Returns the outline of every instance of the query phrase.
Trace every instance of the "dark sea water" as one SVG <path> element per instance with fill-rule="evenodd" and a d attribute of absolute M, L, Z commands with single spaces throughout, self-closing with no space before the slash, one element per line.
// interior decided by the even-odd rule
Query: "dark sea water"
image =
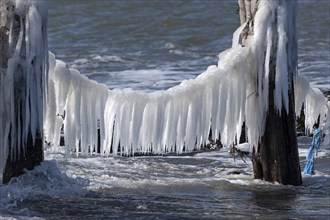
<path fill-rule="evenodd" d="M 105 157 L 79 158 L 65 154 L 65 150 L 53 150 L 49 149 L 45 151 L 45 162 L 34 170 L 18 178 L 14 178 L 9 185 L 0 185 L 0 219 L 158 219 L 330 219 L 330 139 L 328 135 L 322 144 L 316 163 L 316 176 L 303 175 L 303 185 L 298 187 L 267 183 L 253 179 L 251 162 L 247 157 L 245 162 L 238 157 L 231 156 L 226 149 L 175 156 Z M 110 0 L 56 0 L 49 3 L 49 49 L 60 59 L 90 78 L 107 85 L 110 89 L 131 87 L 138 90 L 151 91 L 168 88 L 178 84 L 184 79 L 193 78 L 205 70 L 209 65 L 217 63 L 219 53 L 231 46 L 232 34 L 239 25 L 239 17 L 237 13 L 237 1 L 205 0 L 201 1 L 137 0 L 116 1 Z M 312 85 L 323 90 L 330 90 L 330 1 L 324 0 L 315 1 L 299 0 L 298 5 L 299 72 L 308 77 Z M 305 157 L 310 139 L 302 136 L 299 140 L 299 151 L 302 169 L 305 164 Z"/>
<path fill-rule="evenodd" d="M 65 61 L 69 66 L 78 70 L 99 82 L 107 84 L 109 88 L 123 88 L 130 87 L 136 89 L 148 91 L 163 89 L 179 84 L 183 79 L 192 78 L 204 71 L 209 65 L 217 63 L 219 53 L 231 46 L 232 34 L 239 25 L 239 19 L 236 0 L 204 0 L 198 1 L 178 0 L 146 0 L 142 1 L 138 0 L 115 1 L 109 0 L 57 0 L 50 3 L 49 18 L 49 48 L 56 54 L 58 59 Z M 299 45 L 299 72 L 308 77 L 312 84 L 325 90 L 330 90 L 330 0 L 298 0 L 297 26 Z"/>

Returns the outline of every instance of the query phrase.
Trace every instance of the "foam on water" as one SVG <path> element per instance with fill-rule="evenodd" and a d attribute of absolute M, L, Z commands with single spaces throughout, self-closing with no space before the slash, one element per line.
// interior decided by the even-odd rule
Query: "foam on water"
<path fill-rule="evenodd" d="M 236 198 L 225 196 L 228 189 L 236 195 L 237 207 L 243 207 L 244 201 L 250 197 L 249 193 L 266 191 L 270 193 L 285 191 L 296 194 L 296 208 L 301 206 L 317 191 L 327 190 L 329 186 L 330 171 L 327 167 L 330 161 L 330 148 L 323 142 L 320 148 L 319 155 L 315 163 L 316 175 L 303 175 L 303 185 L 299 187 L 285 186 L 275 183 L 270 183 L 253 179 L 251 162 L 248 158 L 246 163 L 238 157 L 234 159 L 225 149 L 179 156 L 129 157 L 114 157 L 106 158 L 97 155 L 91 158 L 75 157 L 69 157 L 65 154 L 53 153 L 49 151 L 45 151 L 46 161 L 32 171 L 28 171 L 22 176 L 15 178 L 7 185 L 0 185 L 0 205 L 0 216 L 23 216 L 27 217 L 42 216 L 43 214 L 34 212 L 34 207 L 26 208 L 24 204 L 37 199 L 58 198 L 64 201 L 79 198 L 79 203 L 83 203 L 84 197 L 87 201 L 96 193 L 110 199 L 117 193 L 135 193 L 142 190 L 157 196 L 168 196 L 180 189 L 181 195 L 188 195 L 196 201 L 202 199 L 197 195 L 208 188 L 208 192 L 217 192 L 214 196 L 224 199 L 228 202 Z M 299 152 L 301 159 L 305 157 L 310 138 L 299 137 Z M 142 206 L 148 202 L 143 200 L 139 205 Z M 301 215 L 305 215 L 308 211 L 302 212 L 299 208 Z M 43 205 L 51 208 L 51 203 Z M 94 204 L 88 204 L 91 208 Z M 306 163 L 302 160 L 301 165 Z M 261 215 L 258 211 L 253 210 Z"/>
<path fill-rule="evenodd" d="M 89 77 L 89 78 L 98 82 L 100 81 L 104 84 L 110 89 L 119 88 L 117 89 L 131 88 L 137 90 L 148 92 L 158 91 L 161 90 L 165 90 L 169 88 L 181 84 L 182 78 L 187 79 L 195 78 L 196 73 L 193 71 L 188 69 L 184 71 L 177 69 L 168 67 L 163 69 L 155 68 L 157 69 L 138 69 L 140 70 L 133 69 L 120 71 L 108 72 L 107 71 L 101 72 L 86 73 L 85 75 Z"/>
<path fill-rule="evenodd" d="M 254 206 L 254 202 L 262 204 L 259 200 L 255 200 L 253 194 L 263 197 L 263 192 L 269 196 L 261 201 L 269 201 L 274 206 L 278 206 L 276 195 L 281 195 L 281 201 L 287 194 L 292 196 L 296 199 L 287 201 L 293 213 L 297 212 L 299 216 L 315 216 L 306 206 L 315 207 L 308 202 L 320 194 L 324 199 L 319 198 L 313 204 L 318 204 L 318 217 L 327 215 L 327 204 L 324 196 L 329 188 L 330 172 L 329 168 L 330 158 L 329 132 L 325 131 L 326 136 L 321 144 L 315 163 L 315 176 L 302 174 L 303 185 L 298 187 L 265 182 L 260 180 L 253 180 L 253 174 L 251 160 L 246 158 L 245 162 L 238 157 L 231 156 L 226 149 L 222 149 L 206 152 L 195 152 L 187 155 L 169 156 L 113 157 L 104 157 L 96 154 L 92 158 L 69 156 L 64 148 L 55 150 L 49 147 L 45 152 L 45 161 L 32 171 L 28 171 L 22 176 L 15 178 L 7 185 L 0 185 L 0 216 L 17 218 L 22 217 L 34 218 L 50 215 L 44 212 L 35 204 L 37 200 L 61 199 L 61 210 L 65 207 L 67 202 L 74 200 L 80 201 L 76 206 L 81 211 L 78 204 L 87 205 L 93 209 L 94 202 L 89 202 L 90 198 L 95 200 L 95 205 L 103 200 L 116 202 L 117 195 L 122 195 L 120 202 L 128 203 L 131 199 L 130 194 L 135 195 L 134 200 L 138 199 L 138 194 L 142 191 L 148 195 L 158 198 L 158 204 L 161 197 L 168 197 L 174 199 L 177 195 L 181 205 L 182 195 L 195 201 L 208 201 L 200 196 L 213 193 L 210 198 L 216 198 L 229 204 L 235 204 L 245 210 L 245 203 Z M 305 166 L 305 159 L 311 138 L 303 136 L 298 138 L 301 166 Z M 139 210 L 151 211 L 150 197 L 141 198 L 135 207 Z M 102 212 L 101 208 L 94 216 L 124 216 L 114 211 Z M 253 213 L 266 217 L 264 211 L 253 208 Z M 41 205 L 48 209 L 53 209 L 51 203 Z M 61 215 L 61 212 L 56 212 L 55 216 Z M 78 211 L 72 206 L 73 212 Z"/>
<path fill-rule="evenodd" d="M 5 216 L 13 211 L 17 214 L 16 212 L 20 213 L 23 210 L 16 210 L 18 202 L 24 202 L 26 199 L 38 197 L 40 198 L 45 197 L 80 197 L 86 195 L 88 191 L 85 187 L 88 185 L 88 181 L 80 177 L 74 178 L 68 177 L 65 173 L 66 168 L 58 163 L 58 161 L 52 160 L 46 160 L 36 167 L 31 171 L 27 171 L 21 176 L 12 178 L 8 184 L 4 185 L 0 185 L 0 216 Z M 29 212 L 25 212 L 23 216 L 30 216 Z"/>

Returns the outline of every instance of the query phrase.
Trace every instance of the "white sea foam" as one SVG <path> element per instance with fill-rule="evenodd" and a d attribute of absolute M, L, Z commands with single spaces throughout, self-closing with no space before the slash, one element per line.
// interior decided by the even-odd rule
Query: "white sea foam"
<path fill-rule="evenodd" d="M 123 190 L 128 191 L 141 190 L 154 191 L 158 195 L 168 195 L 168 190 L 175 189 L 188 190 L 195 186 L 198 191 L 210 187 L 215 187 L 219 193 L 224 193 L 227 186 L 231 191 L 235 189 L 257 191 L 268 190 L 272 193 L 278 189 L 300 191 L 304 192 L 314 189 L 320 189 L 326 186 L 329 180 L 330 176 L 321 165 L 319 159 L 316 159 L 315 169 L 316 175 L 302 175 L 304 185 L 300 187 L 286 186 L 276 183 L 271 183 L 260 180 L 254 180 L 251 160 L 247 159 L 246 163 L 238 157 L 236 159 L 229 155 L 226 149 L 178 156 L 107 157 L 95 156 L 91 158 L 81 157 L 68 157 L 65 153 L 61 153 L 45 151 L 45 157 L 46 161 L 32 171 L 28 171 L 22 176 L 15 178 L 7 185 L 0 185 L 0 216 L 12 216 L 14 212 L 16 216 L 34 216 L 32 209 L 20 209 L 19 203 L 24 203 L 25 200 L 39 198 L 59 198 L 63 199 L 88 196 L 91 193 L 107 193 L 114 194 Z M 299 137 L 299 152 L 301 157 L 305 157 L 310 139 L 306 137 Z M 329 146 L 320 146 L 319 158 L 330 158 Z"/>
<path fill-rule="evenodd" d="M 175 85 L 180 84 L 182 78 L 188 79 L 193 78 L 196 73 L 187 71 L 183 72 L 168 67 L 163 69 L 162 68 L 150 69 L 143 69 L 135 70 L 135 69 L 119 71 L 107 72 L 95 72 L 90 74 L 86 74 L 89 78 L 97 81 L 101 81 L 106 84 L 108 88 L 112 89 L 117 88 L 121 89 L 128 88 L 133 88 L 136 90 L 142 90 L 148 92 L 159 90 L 164 90 Z"/>
<path fill-rule="evenodd" d="M 68 197 L 83 196 L 88 192 L 85 187 L 89 184 L 89 181 L 80 177 L 73 178 L 69 177 L 65 174 L 65 168 L 63 166 L 59 165 L 57 161 L 52 160 L 48 161 L 45 161 L 31 171 L 26 171 L 26 173 L 19 177 L 13 177 L 9 183 L 5 185 L 0 185 L 0 217 L 5 211 L 16 207 L 17 202 L 21 202 L 26 199 L 37 197 L 56 197 L 60 196 L 68 198 Z"/>

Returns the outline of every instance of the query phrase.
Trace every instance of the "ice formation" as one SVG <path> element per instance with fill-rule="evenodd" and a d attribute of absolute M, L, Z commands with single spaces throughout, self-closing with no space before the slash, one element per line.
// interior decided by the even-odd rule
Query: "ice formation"
<path fill-rule="evenodd" d="M 9 153 L 11 153 L 13 159 L 26 150 L 26 145 L 29 134 L 34 140 L 37 135 L 42 136 L 43 130 L 43 116 L 44 112 L 43 99 L 45 92 L 48 71 L 47 22 L 47 1 L 1 0 L 0 5 L 0 24 L 2 37 L 2 54 L 0 68 L 1 72 L 0 79 L 0 160 L 0 182 L 2 182 L 2 176 Z"/>
<path fill-rule="evenodd" d="M 297 76 L 295 84 L 295 111 L 297 116 L 300 116 L 301 110 L 304 106 L 305 122 L 305 127 L 307 131 L 311 132 L 314 124 L 318 121 L 318 117 L 320 117 L 320 126 L 324 126 L 330 123 L 329 119 L 330 111 L 330 103 L 320 90 L 321 89 L 310 87 L 308 79 L 302 76 Z"/>
<path fill-rule="evenodd" d="M 272 24 L 276 18 L 279 23 L 277 30 L 279 34 L 277 56 L 276 83 L 275 102 L 277 109 L 288 108 L 289 77 L 288 69 L 295 67 L 290 58 L 297 55 L 295 51 L 287 53 L 285 46 L 289 38 L 287 34 L 295 25 L 293 21 L 289 19 L 287 10 L 295 11 L 295 3 L 289 2 L 261 1 L 255 17 L 254 32 L 247 40 L 248 47 L 242 47 L 239 43 L 239 35 L 243 29 L 242 25 L 234 34 L 232 47 L 219 55 L 218 65 L 211 66 L 204 72 L 192 80 L 185 80 L 179 85 L 166 90 L 149 93 L 127 89 L 119 89 L 109 90 L 103 85 L 97 83 L 79 74 L 77 70 L 67 68 L 63 62 L 56 60 L 54 55 L 50 54 L 50 70 L 49 95 L 45 129 L 45 135 L 48 142 L 55 146 L 59 144 L 61 131 L 63 125 L 65 144 L 71 151 L 86 153 L 94 153 L 99 143 L 101 155 L 130 155 L 136 152 L 161 154 L 169 152 L 180 153 L 200 148 L 208 142 L 210 131 L 213 139 L 220 137 L 222 144 L 229 147 L 237 143 L 240 136 L 243 122 L 245 122 L 247 129 L 247 137 L 251 147 L 257 147 L 260 137 L 264 131 L 264 123 L 268 105 L 269 63 L 271 59 L 271 49 L 273 42 Z M 308 125 L 314 121 L 318 114 L 324 110 L 325 102 L 324 96 L 308 85 L 302 77 L 298 77 L 296 96 L 298 100 L 297 105 L 298 110 L 304 102 L 306 109 L 306 121 Z M 100 132 L 100 140 L 98 140 L 98 128 Z M 277 7 L 278 13 L 273 12 Z"/>
<path fill-rule="evenodd" d="M 68 68 L 64 62 L 55 59 L 53 54 L 49 53 L 49 79 L 45 73 L 46 64 L 36 57 L 48 57 L 44 26 L 47 16 L 43 9 L 43 1 L 22 1 L 14 1 L 20 15 L 26 16 L 26 33 L 23 39 L 23 28 L 19 36 L 17 45 L 10 60 L 7 74 L 1 74 L 1 100 L 0 136 L 6 137 L 11 134 L 17 143 L 12 143 L 11 149 L 25 141 L 29 131 L 34 137 L 38 131 L 42 133 L 42 92 L 48 98 L 44 101 L 46 109 L 44 124 L 45 141 L 50 145 L 55 147 L 59 146 L 62 130 L 67 150 L 72 152 L 90 154 L 99 150 L 102 155 L 131 155 L 137 152 L 161 154 L 169 152 L 180 153 L 200 148 L 208 142 L 210 132 L 213 139 L 220 137 L 222 144 L 229 147 L 239 142 L 243 122 L 245 122 L 249 146 L 256 147 L 263 133 L 268 104 L 269 67 L 272 44 L 277 43 L 277 57 L 275 103 L 277 109 L 288 108 L 288 92 L 291 88 L 289 84 L 292 70 L 297 65 L 291 62 L 296 55 L 296 51 L 290 52 L 285 49 L 288 40 L 295 40 L 295 35 L 290 31 L 295 29 L 293 16 L 288 16 L 288 10 L 295 12 L 295 1 L 260 1 L 255 17 L 253 35 L 248 36 L 245 47 L 239 44 L 239 36 L 244 27 L 240 26 L 234 34 L 232 48 L 220 53 L 218 64 L 209 67 L 193 80 L 185 80 L 179 85 L 166 90 L 149 93 L 127 89 L 108 90 L 106 86 L 93 81 L 82 75 L 76 70 Z M 297 110 L 303 102 L 306 107 L 306 124 L 311 125 L 319 113 L 325 110 L 325 100 L 319 92 L 309 88 L 309 83 L 299 76 L 296 81 Z M 19 70 L 24 72 L 27 88 L 22 100 L 17 100 L 10 85 L 14 83 L 14 74 Z M 2 140 L 0 173 L 3 171 L 9 147 L 6 138 Z M 9 113 L 17 111 L 16 106 L 17 102 L 25 112 L 24 120 L 20 123 Z M 279 35 L 278 41 L 273 42 L 273 24 L 276 19 L 279 23 L 277 31 Z M 18 55 L 24 51 L 29 62 L 21 63 Z M 44 92 L 42 86 L 48 83 L 48 90 Z M 40 60 L 37 64 L 32 60 Z M 45 80 L 41 85 L 40 80 Z M 278 13 L 273 12 L 276 8 Z"/>

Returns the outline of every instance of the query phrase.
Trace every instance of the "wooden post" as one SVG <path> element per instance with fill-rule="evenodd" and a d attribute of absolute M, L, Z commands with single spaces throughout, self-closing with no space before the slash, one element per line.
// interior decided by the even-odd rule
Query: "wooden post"
<path fill-rule="evenodd" d="M 36 121 L 42 121 L 43 115 L 43 92 L 40 92 L 44 86 L 44 79 L 38 79 L 40 71 L 44 73 L 47 68 L 44 68 L 46 57 L 34 56 L 33 59 L 27 60 L 27 45 L 31 43 L 26 41 L 28 27 L 26 27 L 26 20 L 32 18 L 27 18 L 28 13 L 16 12 L 16 8 L 15 1 L 9 0 L 1 0 L 0 7 L 0 75 L 0 112 L 1 116 L 0 123 L 0 155 L 1 163 L 6 165 L 0 170 L 0 183 L 8 183 L 12 177 L 21 175 L 25 169 L 29 170 L 43 161 L 43 129 L 39 122 L 35 131 L 31 130 Z M 44 42 L 33 42 L 42 46 Z M 19 61 L 15 63 L 15 59 Z"/>
<path fill-rule="evenodd" d="M 287 57 L 292 65 L 287 67 L 289 79 L 288 86 L 288 97 L 289 103 L 287 112 L 284 106 L 278 111 L 275 102 L 275 91 L 276 85 L 275 80 L 276 74 L 276 65 L 279 35 L 277 30 L 278 26 L 278 22 L 276 18 L 273 27 L 273 31 L 272 46 L 270 54 L 269 72 L 268 110 L 266 114 L 265 129 L 258 146 L 258 150 L 253 152 L 252 159 L 254 175 L 254 179 L 260 179 L 271 182 L 278 182 L 283 184 L 298 185 L 302 184 L 296 133 L 296 127 L 294 103 L 294 90 L 293 81 L 297 67 L 297 41 L 295 38 L 295 30 L 291 33 L 286 33 L 288 37 L 286 47 L 286 51 L 292 55 Z M 247 23 L 241 34 L 243 46 L 246 38 L 253 34 L 254 18 L 256 12 L 257 12 L 260 1 L 256 0 L 239 0 L 240 14 L 241 24 Z M 295 22 L 295 11 L 288 11 L 288 20 L 292 15 Z M 288 4 L 284 1 L 280 1 L 280 4 Z M 278 11 L 274 11 L 276 17 Z M 256 62 L 266 62 L 260 60 Z"/>

